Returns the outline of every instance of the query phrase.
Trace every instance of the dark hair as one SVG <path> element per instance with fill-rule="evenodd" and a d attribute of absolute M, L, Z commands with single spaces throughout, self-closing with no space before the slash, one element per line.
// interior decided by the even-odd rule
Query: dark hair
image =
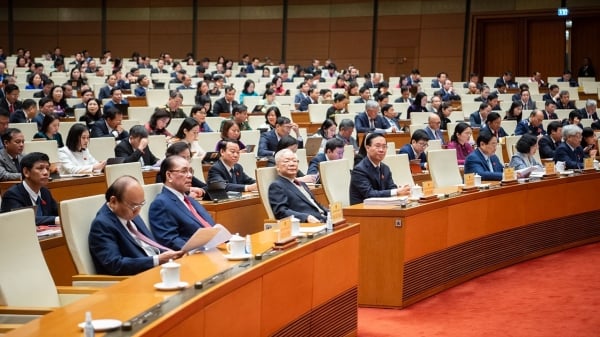
<path fill-rule="evenodd" d="M 144 126 L 142 125 L 135 125 L 131 127 L 129 131 L 129 136 L 133 138 L 146 138 L 148 137 L 148 133 Z"/>
<path fill-rule="evenodd" d="M 125 175 L 118 178 L 110 185 L 105 193 L 105 200 L 108 202 L 113 195 L 118 201 L 122 201 L 123 196 L 127 188 L 134 182 L 138 182 L 136 178 L 129 175 Z"/>
<path fill-rule="evenodd" d="M 34 108 L 37 104 L 35 100 L 31 99 L 25 99 L 22 103 L 22 110 L 26 110 L 32 107 L 33 106 Z"/>
<path fill-rule="evenodd" d="M 584 127 L 582 131 L 582 136 L 581 145 L 582 147 L 586 147 L 587 146 L 586 139 L 588 137 L 595 137 L 595 133 L 593 128 L 589 127 Z"/>
<path fill-rule="evenodd" d="M 477 146 L 481 146 L 481 143 L 488 144 L 495 135 L 494 136 L 491 132 L 483 131 L 485 132 L 480 132 L 478 137 L 477 140 Z"/>
<path fill-rule="evenodd" d="M 165 155 L 165 157 L 169 157 L 175 155 L 179 155 L 182 151 L 186 150 L 189 151 L 191 157 L 191 148 L 189 143 L 182 141 L 181 141 L 179 142 L 174 143 L 167 148 Z"/>
<path fill-rule="evenodd" d="M 485 123 L 488 124 L 495 121 L 496 120 L 501 118 L 500 114 L 496 112 L 490 112 L 487 116 Z"/>
<path fill-rule="evenodd" d="M 351 119 L 343 119 L 342 121 L 341 119 L 339 126 L 338 125 L 339 130 L 341 130 L 347 128 L 354 128 L 355 124 L 354 123 Z"/>
<path fill-rule="evenodd" d="M 15 128 L 7 128 L 3 134 L 1 135 L 0 139 L 2 143 L 3 144 L 12 140 L 13 136 L 17 134 L 22 133 L 19 129 Z"/>
<path fill-rule="evenodd" d="M 515 146 L 516 149 L 519 153 L 523 153 L 528 154 L 530 151 L 531 147 L 533 147 L 536 143 L 537 145 L 537 137 L 533 135 L 528 133 L 521 136 L 517 142 Z"/>
<path fill-rule="evenodd" d="M 318 131 L 317 130 L 317 134 L 325 138 L 326 135 L 325 130 L 331 127 L 332 126 L 336 126 L 337 128 L 337 125 L 334 120 L 330 119 L 325 119 L 325 120 L 321 125 Z"/>
<path fill-rule="evenodd" d="M 344 100 L 347 98 L 344 94 L 338 93 L 339 94 L 335 94 L 334 99 L 334 103 L 343 101 Z"/>
<path fill-rule="evenodd" d="M 545 104 L 546 107 L 552 104 L 556 106 L 556 102 L 552 100 L 547 100 L 546 99 Z"/>
<path fill-rule="evenodd" d="M 199 123 L 195 119 L 191 117 L 186 117 L 182 122 L 175 136 L 176 137 L 180 139 L 184 139 L 185 135 L 184 130 L 191 131 L 193 127 L 198 126 L 199 126 Z"/>
<path fill-rule="evenodd" d="M 281 116 L 277 118 L 276 125 L 280 125 L 281 126 L 286 124 L 291 123 L 291 121 L 288 117 L 284 116 Z"/>
<path fill-rule="evenodd" d="M 58 116 L 52 113 L 51 113 L 44 116 L 43 121 L 41 126 L 40 131 L 45 134 L 47 132 L 50 125 L 54 120 L 59 120 Z"/>
<path fill-rule="evenodd" d="M 268 120 L 267 116 L 268 116 L 270 112 L 275 112 L 275 114 L 277 118 L 281 117 L 281 113 L 278 107 L 276 106 L 272 106 L 268 107 L 265 113 L 265 120 L 268 124 Z"/>
<path fill-rule="evenodd" d="M 166 125 L 165 128 L 170 124 L 171 120 L 171 116 L 169 112 L 165 109 L 157 108 L 151 116 L 149 122 L 150 127 L 152 130 L 156 130 L 156 124 L 159 119 L 167 117 L 169 120 Z"/>
<path fill-rule="evenodd" d="M 470 128 L 470 125 L 467 123 L 463 122 L 459 122 L 456 126 L 454 132 L 451 136 L 451 141 L 458 142 L 458 135 L 462 134 L 462 132 L 468 128 Z"/>
<path fill-rule="evenodd" d="M 252 84 L 256 85 L 255 84 L 255 82 L 253 80 L 249 79 L 245 81 L 244 84 L 242 92 L 244 94 L 251 94 L 248 91 L 249 86 Z"/>
<path fill-rule="evenodd" d="M 90 114 L 90 111 L 88 110 L 88 106 L 91 101 L 95 101 L 98 105 L 98 110 L 93 116 L 96 120 L 100 119 L 102 116 L 102 107 L 101 102 L 99 99 L 95 98 L 92 98 L 86 102 L 85 107 L 85 114 Z"/>
<path fill-rule="evenodd" d="M 428 141 L 430 140 L 429 137 L 425 131 L 421 129 L 417 129 L 419 130 L 415 130 L 411 137 L 411 144 L 413 140 L 414 141 L 417 142 L 423 140 Z"/>
<path fill-rule="evenodd" d="M 35 164 L 37 162 L 41 161 L 49 163 L 50 160 L 47 154 L 39 152 L 32 152 L 22 157 L 20 161 L 21 170 L 22 178 L 25 179 L 24 170 L 26 169 L 31 170 Z"/>
<path fill-rule="evenodd" d="M 384 104 L 381 108 L 381 113 L 384 114 L 391 108 L 393 108 L 393 105 L 391 104 Z"/>
<path fill-rule="evenodd" d="M 547 126 L 547 133 L 550 134 L 553 132 L 557 131 L 560 128 L 562 128 L 562 124 L 558 121 L 551 121 Z"/>
<path fill-rule="evenodd" d="M 19 88 L 16 84 L 8 84 L 7 86 L 6 84 L 5 90 L 4 88 L 5 94 L 9 94 L 13 91 L 17 90 L 18 92 Z"/>
<path fill-rule="evenodd" d="M 235 125 L 237 125 L 233 120 L 229 119 L 223 122 L 221 132 L 221 138 L 224 139 L 229 138 L 228 136 L 228 132 L 230 128 L 231 128 Z M 236 139 L 239 141 L 241 137 L 241 132 L 240 134 L 240 138 Z"/>
<path fill-rule="evenodd" d="M 69 130 L 66 141 L 66 145 L 69 150 L 74 151 L 79 151 L 81 142 L 80 141 L 81 136 L 85 132 L 89 132 L 88 127 L 84 124 L 79 123 L 75 123 Z"/>
<path fill-rule="evenodd" d="M 237 144 L 239 148 L 239 141 L 234 139 L 227 138 L 223 138 L 225 139 L 220 140 L 217 145 L 217 149 L 219 152 L 224 151 L 225 151 L 228 143 L 230 143 Z"/>
<path fill-rule="evenodd" d="M 365 137 L 365 140 L 364 144 L 370 146 L 372 142 L 372 140 L 379 137 L 383 137 L 385 139 L 384 135 L 380 133 L 370 133 Z"/>
<path fill-rule="evenodd" d="M 111 120 L 115 119 L 116 116 L 120 114 L 122 115 L 122 112 L 115 107 L 109 107 L 103 111 L 103 118 L 106 120 L 110 119 Z"/>
<path fill-rule="evenodd" d="M 234 115 L 234 116 L 239 113 L 246 111 L 247 113 L 248 109 L 247 106 L 242 104 L 236 104 L 232 109 L 232 115 Z"/>
<path fill-rule="evenodd" d="M 279 141 L 275 152 L 277 152 L 283 149 L 285 149 L 293 145 L 297 145 L 298 144 L 298 140 L 295 138 L 289 135 L 282 137 Z"/>
<path fill-rule="evenodd" d="M 158 174 L 162 182 L 167 182 L 166 173 L 168 171 L 172 169 L 174 165 L 173 162 L 178 158 L 183 158 L 177 155 L 172 155 L 167 157 L 161 162 L 160 169 Z"/>
<path fill-rule="evenodd" d="M 119 91 L 123 90 L 119 87 L 115 86 L 116 87 L 113 87 L 110 91 L 111 98 L 114 94 L 114 92 L 118 90 Z"/>
<path fill-rule="evenodd" d="M 418 92 L 415 97 L 413 104 L 415 107 L 419 108 L 423 108 L 423 106 L 421 106 L 421 102 L 423 98 L 423 97 L 427 97 L 427 94 L 424 92 Z"/>
<path fill-rule="evenodd" d="M 334 137 L 326 141 L 324 152 L 330 151 L 334 151 L 337 148 L 344 148 L 345 144 L 343 140 Z"/>
<path fill-rule="evenodd" d="M 568 117 L 569 121 L 573 121 L 576 118 L 580 118 L 580 116 L 579 111 L 575 109 L 576 110 L 572 110 L 569 114 Z"/>

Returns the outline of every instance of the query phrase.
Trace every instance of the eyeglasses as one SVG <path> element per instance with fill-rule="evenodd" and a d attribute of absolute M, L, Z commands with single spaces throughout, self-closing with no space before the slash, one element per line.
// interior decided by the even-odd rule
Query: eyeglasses
<path fill-rule="evenodd" d="M 299 162 L 299 160 L 295 159 L 289 159 L 281 161 L 281 164 L 285 165 L 298 164 Z"/>
<path fill-rule="evenodd" d="M 190 174 L 190 175 L 194 175 L 194 169 L 192 168 L 181 168 L 183 169 L 175 170 L 169 170 L 169 172 L 177 172 L 185 175 Z"/>
<path fill-rule="evenodd" d="M 125 203 L 129 209 L 133 212 L 134 212 L 142 208 L 146 203 L 146 201 L 145 200 L 138 204 L 131 204 L 127 202 L 125 202 Z"/>
<path fill-rule="evenodd" d="M 422 147 L 424 148 L 428 147 L 428 143 L 426 142 L 418 142 L 415 144 L 417 144 Z"/>
<path fill-rule="evenodd" d="M 388 147 L 387 144 L 373 144 L 375 145 L 371 145 L 369 146 L 373 147 L 378 150 L 387 150 Z"/>

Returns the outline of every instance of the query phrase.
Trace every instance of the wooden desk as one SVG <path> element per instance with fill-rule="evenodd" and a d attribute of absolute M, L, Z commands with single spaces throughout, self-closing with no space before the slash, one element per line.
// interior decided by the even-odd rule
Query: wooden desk
<path fill-rule="evenodd" d="M 399 207 L 355 205 L 344 209 L 344 216 L 349 222 L 361 222 L 360 249 L 359 305 L 365 306 L 401 308 L 411 304 L 475 277 L 512 264 L 576 246 L 600 240 L 600 205 L 596 198 L 600 180 L 600 173 L 590 173 L 573 177 L 554 179 L 476 192 L 403 209 Z"/>
<path fill-rule="evenodd" d="M 186 336 L 192 331 L 195 336 L 357 336 L 357 298 L 359 226 L 353 225 L 301 244 L 284 252 L 265 258 L 261 261 L 227 261 L 220 251 L 214 250 L 206 253 L 187 256 L 177 261 L 181 264 L 181 280 L 193 285 L 196 281 L 204 281 L 204 290 L 196 290 L 192 287 L 181 291 L 160 292 L 154 289 L 153 285 L 160 281 L 159 267 L 144 272 L 69 305 L 58 309 L 11 332 L 6 336 L 81 336 L 82 332 L 77 326 L 84 318 L 86 311 L 91 311 L 94 319 L 112 318 L 124 321 L 129 321 L 157 305 L 161 305 L 155 314 L 148 317 L 148 323 L 134 323 L 132 332 L 116 331 L 106 336 Z M 273 232 L 263 232 L 252 236 L 253 249 L 254 253 L 263 252 L 272 246 Z M 214 277 L 216 284 L 212 285 L 208 280 Z"/>
<path fill-rule="evenodd" d="M 68 286 L 72 285 L 72 276 L 77 274 L 76 268 L 66 244 L 65 238 L 62 236 L 56 236 L 40 240 L 40 244 L 46 263 L 47 264 L 55 284 L 59 286 Z"/>

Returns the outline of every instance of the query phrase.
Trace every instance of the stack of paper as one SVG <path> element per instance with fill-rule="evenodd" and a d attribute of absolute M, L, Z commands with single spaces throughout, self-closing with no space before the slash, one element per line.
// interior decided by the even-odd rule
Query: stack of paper
<path fill-rule="evenodd" d="M 367 205 L 399 205 L 406 204 L 408 197 L 406 196 L 397 196 L 393 197 L 380 197 L 368 198 L 364 200 L 364 204 Z"/>

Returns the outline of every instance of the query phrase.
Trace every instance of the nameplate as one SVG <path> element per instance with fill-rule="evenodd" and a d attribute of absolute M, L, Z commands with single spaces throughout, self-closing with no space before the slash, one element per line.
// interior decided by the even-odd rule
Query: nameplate
<path fill-rule="evenodd" d="M 553 162 L 546 162 L 544 165 L 545 170 L 545 174 L 548 175 L 554 175 L 556 174 L 555 163 Z"/>
<path fill-rule="evenodd" d="M 464 176 L 464 187 L 469 188 L 474 187 L 475 185 L 475 180 L 474 173 L 465 173 Z"/>
<path fill-rule="evenodd" d="M 284 241 L 292 237 L 292 222 L 291 217 L 287 217 L 278 221 L 279 227 L 279 236 L 278 241 Z"/>
<path fill-rule="evenodd" d="M 516 179 L 515 176 L 515 172 L 513 167 L 505 167 L 503 171 L 503 181 L 512 181 Z"/>
<path fill-rule="evenodd" d="M 423 196 L 426 197 L 432 196 L 434 193 L 434 185 L 433 181 L 429 180 L 431 181 L 426 181 L 422 182 L 422 184 Z"/>
<path fill-rule="evenodd" d="M 330 205 L 330 209 L 332 222 L 334 223 L 338 223 L 344 221 L 343 214 L 343 210 L 342 203 L 340 202 L 335 202 L 331 204 Z"/>
<path fill-rule="evenodd" d="M 584 158 L 584 170 L 592 170 L 594 169 L 594 165 L 593 164 L 594 158 L 590 157 L 586 158 Z"/>

